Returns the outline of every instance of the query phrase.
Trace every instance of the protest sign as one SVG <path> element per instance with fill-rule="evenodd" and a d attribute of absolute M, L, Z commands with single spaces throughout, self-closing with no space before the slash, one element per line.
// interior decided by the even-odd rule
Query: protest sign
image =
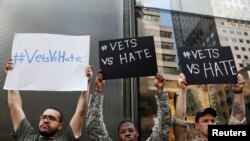
<path fill-rule="evenodd" d="M 15 35 L 14 40 L 13 39 L 12 53 L 11 57 L 13 62 L 13 70 L 9 71 L 6 78 L 4 89 L 9 90 L 35 90 L 44 91 L 42 90 L 51 91 L 80 91 L 87 90 L 87 78 L 85 74 L 85 69 L 89 62 L 89 58 L 90 36 L 78 36 L 62 35 L 54 34 L 32 33 L 20 33 Z"/>
<path fill-rule="evenodd" d="M 154 40 L 152 36 L 147 36 L 145 37 L 137 37 L 133 38 L 119 39 L 100 41 L 99 44 L 99 59 L 100 67 L 102 70 L 104 75 L 104 79 L 108 79 L 123 78 L 129 77 L 150 76 L 155 75 L 158 71 L 157 72 L 157 67 L 156 56 L 155 51 Z"/>
<path fill-rule="evenodd" d="M 181 69 L 187 78 L 187 83 L 190 84 L 219 84 L 236 83 L 237 71 L 234 59 L 232 53 L 231 48 L 229 47 L 181 47 L 179 48 L 178 49 L 178 57 L 179 55 Z"/>

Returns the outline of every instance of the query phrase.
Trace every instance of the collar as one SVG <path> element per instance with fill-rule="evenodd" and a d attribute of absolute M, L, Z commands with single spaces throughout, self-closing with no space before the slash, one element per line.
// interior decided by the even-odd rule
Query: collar
<path fill-rule="evenodd" d="M 195 139 L 195 141 L 197 140 L 198 141 L 207 141 L 207 140 L 202 138 L 198 136 L 196 136 Z"/>
<path fill-rule="evenodd" d="M 45 140 L 54 140 L 56 138 L 54 137 L 45 137 L 40 135 L 39 138 Z"/>

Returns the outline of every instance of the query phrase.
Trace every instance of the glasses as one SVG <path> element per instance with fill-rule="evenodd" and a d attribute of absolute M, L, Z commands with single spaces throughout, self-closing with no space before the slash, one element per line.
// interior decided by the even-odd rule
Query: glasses
<path fill-rule="evenodd" d="M 40 115 L 40 120 L 46 120 L 50 122 L 60 121 L 58 120 L 60 119 L 56 119 L 56 117 L 48 115 L 42 115 L 41 117 Z"/>

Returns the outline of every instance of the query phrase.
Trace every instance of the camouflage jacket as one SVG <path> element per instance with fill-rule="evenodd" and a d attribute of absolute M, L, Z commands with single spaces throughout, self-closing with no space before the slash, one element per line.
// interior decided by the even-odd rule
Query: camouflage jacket
<path fill-rule="evenodd" d="M 103 118 L 103 102 L 104 96 L 103 94 L 99 94 L 97 95 L 90 95 L 90 99 L 88 107 L 87 117 L 87 121 L 86 122 L 88 135 L 91 140 L 92 141 L 111 141 L 113 140 L 109 137 Z M 147 140 L 148 141 L 169 141 L 168 137 L 169 131 L 172 125 L 172 122 L 171 111 L 169 103 L 168 94 L 165 92 L 154 95 L 158 106 L 157 113 L 157 118 L 154 127 L 152 128 L 152 132 L 150 136 Z"/>
<path fill-rule="evenodd" d="M 208 141 L 204 139 L 203 139 L 198 136 L 197 136 L 193 139 L 191 140 L 194 141 Z"/>

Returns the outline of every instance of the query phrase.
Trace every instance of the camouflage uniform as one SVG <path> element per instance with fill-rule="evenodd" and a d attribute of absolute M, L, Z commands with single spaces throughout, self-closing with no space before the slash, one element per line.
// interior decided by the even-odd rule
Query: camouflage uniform
<path fill-rule="evenodd" d="M 177 135 L 181 135 L 181 137 L 180 137 L 175 141 L 189 141 L 187 140 L 196 141 L 208 141 L 204 139 L 203 139 L 198 136 L 196 136 L 191 139 L 190 140 L 189 132 L 190 134 L 190 129 L 189 124 L 192 124 L 186 121 L 179 119 L 178 118 L 174 116 L 173 121 L 174 128 L 175 132 L 180 132 L 178 133 L 174 133 Z M 231 116 L 229 120 L 228 125 L 242 125 L 246 124 L 246 117 L 244 117 L 242 121 L 237 120 L 234 116 Z"/>
<path fill-rule="evenodd" d="M 90 95 L 90 101 L 88 106 L 87 119 L 86 123 L 87 127 L 87 130 L 89 138 L 93 141 L 112 141 L 112 140 L 108 135 L 105 124 L 103 120 L 103 103 L 104 95 L 100 93 L 101 94 L 95 95 Z M 155 95 L 156 102 L 158 106 L 157 113 L 157 119 L 155 124 L 152 130 L 152 132 L 150 136 L 147 140 L 148 141 L 168 141 L 170 127 L 172 123 L 171 111 L 169 103 L 168 94 L 165 92 L 161 93 L 159 93 Z"/>
<path fill-rule="evenodd" d="M 191 140 L 194 141 L 208 141 L 204 139 L 203 139 L 198 136 L 197 136 L 193 139 Z"/>

